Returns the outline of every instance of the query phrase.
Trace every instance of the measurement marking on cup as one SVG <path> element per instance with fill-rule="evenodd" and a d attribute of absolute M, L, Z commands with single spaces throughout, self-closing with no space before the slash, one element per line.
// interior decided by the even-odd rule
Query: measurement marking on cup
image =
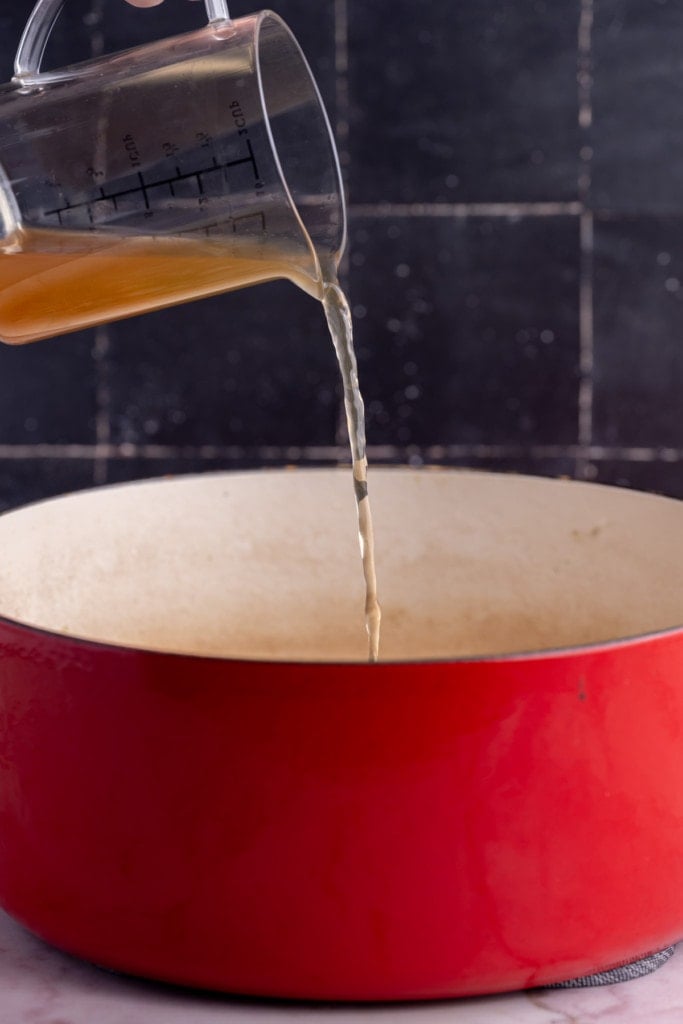
<path fill-rule="evenodd" d="M 74 210 L 86 210 L 92 222 L 94 219 L 93 209 L 101 202 L 112 202 L 116 210 L 118 200 L 135 195 L 143 195 L 146 210 L 151 210 L 148 193 L 151 189 L 159 187 L 168 187 L 175 197 L 175 185 L 184 181 L 196 179 L 200 196 L 205 194 L 204 176 L 229 170 L 230 168 L 250 163 L 253 169 L 256 187 L 261 189 L 264 183 L 260 181 L 256 160 L 250 140 L 246 140 L 249 155 L 241 158 L 220 163 L 213 156 L 213 164 L 196 171 L 183 173 L 177 168 L 177 174 L 173 177 L 149 181 L 144 179 L 142 173 L 138 172 L 138 186 L 107 193 L 100 186 L 99 194 L 77 203 L 72 203 L 66 200 L 64 205 L 45 211 L 45 216 L 56 216 L 61 224 L 63 213 Z"/>
<path fill-rule="evenodd" d="M 117 211 L 117 202 L 115 196 L 107 196 L 102 186 L 99 189 L 101 199 L 111 201 L 113 202 L 114 210 Z M 88 211 L 89 214 L 90 222 L 94 224 L 94 217 L 91 207 Z M 61 224 L 61 218 L 60 221 Z"/>
<path fill-rule="evenodd" d="M 249 151 L 254 172 L 255 179 L 257 180 L 257 186 L 261 184 L 258 169 L 251 142 L 248 138 L 246 142 Z"/>
<path fill-rule="evenodd" d="M 57 213 L 60 226 L 62 223 L 62 213 L 67 211 L 67 210 L 71 209 L 71 206 L 67 200 L 66 206 L 57 211 L 53 211 Z"/>
<path fill-rule="evenodd" d="M 147 189 L 142 173 L 139 171 L 137 176 L 140 183 L 140 187 L 144 200 L 146 210 L 150 210 L 149 197 L 148 199 Z"/>

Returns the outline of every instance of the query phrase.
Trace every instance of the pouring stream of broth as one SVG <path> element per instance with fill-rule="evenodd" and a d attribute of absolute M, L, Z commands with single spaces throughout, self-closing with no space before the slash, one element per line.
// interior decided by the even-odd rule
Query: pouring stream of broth
<path fill-rule="evenodd" d="M 359 538 L 366 592 L 365 607 L 365 616 L 369 642 L 369 661 L 376 662 L 379 656 L 381 610 L 378 602 L 372 517 L 368 491 L 364 404 L 359 386 L 356 356 L 354 351 L 351 314 L 346 296 L 340 287 L 335 270 L 325 265 L 323 269 L 322 302 L 339 364 L 343 384 L 344 402 L 352 459 L 354 488 L 357 502 Z"/>

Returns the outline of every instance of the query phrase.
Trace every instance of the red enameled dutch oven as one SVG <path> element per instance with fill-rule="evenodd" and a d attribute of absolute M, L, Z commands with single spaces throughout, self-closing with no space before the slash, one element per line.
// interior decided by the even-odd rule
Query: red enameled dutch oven
<path fill-rule="evenodd" d="M 119 971 L 210 989 L 269 996 L 350 1000 L 422 999 L 536 986 L 605 969 L 665 946 L 683 937 L 683 507 L 672 500 L 589 484 L 453 471 L 375 470 L 371 480 L 384 625 L 382 665 L 364 664 L 363 593 L 349 472 L 325 470 L 201 476 L 113 487 L 44 502 L 0 518 L 0 903 L 28 928 L 63 950 Z"/>

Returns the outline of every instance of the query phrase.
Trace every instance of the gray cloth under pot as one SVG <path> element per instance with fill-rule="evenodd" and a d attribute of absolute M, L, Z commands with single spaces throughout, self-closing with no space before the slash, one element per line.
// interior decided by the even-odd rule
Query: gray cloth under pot
<path fill-rule="evenodd" d="M 671 946 L 634 962 L 601 972 L 549 985 L 544 987 L 551 989 L 567 989 L 584 988 L 614 984 L 642 977 L 655 971 L 668 961 L 673 954 L 675 947 Z"/>

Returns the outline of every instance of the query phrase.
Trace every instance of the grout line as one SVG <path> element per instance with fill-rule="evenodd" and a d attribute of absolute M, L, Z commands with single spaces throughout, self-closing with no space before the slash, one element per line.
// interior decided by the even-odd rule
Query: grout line
<path fill-rule="evenodd" d="M 90 56 L 94 58 L 102 55 L 104 51 L 104 37 L 101 26 L 102 24 L 105 0 L 92 0 L 90 10 L 83 16 L 83 21 L 88 31 L 90 47 Z"/>
<path fill-rule="evenodd" d="M 334 0 L 335 56 L 335 88 L 336 110 L 336 139 L 341 168 L 349 167 L 350 158 L 348 149 L 349 129 L 349 116 L 350 108 L 348 78 L 349 57 L 348 34 L 348 15 L 347 0 Z"/>
<path fill-rule="evenodd" d="M 683 461 L 683 448 L 664 447 L 583 445 L 503 445 L 433 445 L 418 449 L 426 457 L 435 459 L 442 458 L 478 458 L 485 459 L 528 458 L 532 459 L 555 458 L 579 459 L 583 457 L 597 461 L 659 462 L 672 463 Z"/>
<path fill-rule="evenodd" d="M 579 366 L 580 378 L 578 398 L 578 439 L 580 445 L 587 446 L 591 444 L 593 435 L 594 365 L 594 329 L 593 274 L 594 228 L 592 213 L 586 210 L 580 217 L 579 319 Z"/>
<path fill-rule="evenodd" d="M 335 462 L 348 462 L 350 458 L 347 442 L 339 445 L 319 446 L 261 446 L 245 447 L 234 445 L 173 446 L 167 445 L 105 443 L 92 445 L 65 444 L 0 444 L 0 460 L 51 459 L 140 459 L 144 460 L 165 459 L 208 461 L 213 459 L 306 462 L 324 461 Z M 579 445 L 448 444 L 419 446 L 368 445 L 368 456 L 372 461 L 405 460 L 414 457 L 425 461 L 445 459 L 537 459 L 584 458 L 596 461 L 654 462 L 671 463 L 683 462 L 683 448 L 667 447 Z"/>
<path fill-rule="evenodd" d="M 666 462 L 673 463 L 683 461 L 683 447 L 654 447 L 598 444 L 532 444 L 528 446 L 520 444 L 434 444 L 418 449 L 422 454 L 434 458 L 469 459 L 516 459 L 520 458 L 539 459 L 559 459 L 564 458 L 575 459 L 585 456 L 598 462 L 614 461 L 619 462 Z"/>
<path fill-rule="evenodd" d="M 578 124 L 581 140 L 578 170 L 578 194 L 582 207 L 580 218 L 579 297 L 579 368 L 580 380 L 578 393 L 577 424 L 579 445 L 589 450 L 593 436 L 594 403 L 594 216 L 589 207 L 593 150 L 591 146 L 584 141 L 593 121 L 592 98 L 592 35 L 594 15 L 594 0 L 581 0 L 577 42 L 577 84 Z M 576 462 L 576 475 L 581 478 L 592 478 L 595 470 L 581 454 Z"/>
<path fill-rule="evenodd" d="M 580 149 L 579 190 L 582 197 L 579 201 L 547 201 L 524 203 L 518 202 L 488 203 L 466 202 L 454 204 L 436 203 L 393 204 L 389 203 L 353 204 L 348 206 L 349 217 L 375 217 L 379 218 L 402 217 L 441 217 L 448 218 L 489 217 L 511 218 L 555 216 L 570 216 L 579 217 L 585 211 L 588 193 L 590 189 L 590 164 L 593 154 L 592 147 L 585 145 Z M 591 211 L 595 220 L 602 221 L 618 220 L 623 221 L 642 219 L 642 215 L 635 210 L 593 207 Z M 667 218 L 676 220 L 683 217 L 683 209 L 670 208 L 664 211 Z"/>
<path fill-rule="evenodd" d="M 581 203 L 576 201 L 560 202 L 556 201 L 519 203 L 511 202 L 491 203 L 425 203 L 397 204 L 393 203 L 355 204 L 349 207 L 349 216 L 400 217 L 445 217 L 466 218 L 470 216 L 519 218 L 525 216 L 579 216 L 583 208 Z"/>
<path fill-rule="evenodd" d="M 593 118 L 592 103 L 592 37 L 594 14 L 594 0 L 581 0 L 581 4 L 578 31 L 578 64 L 577 71 L 578 93 L 578 118 L 580 128 L 586 129 L 591 127 Z"/>

